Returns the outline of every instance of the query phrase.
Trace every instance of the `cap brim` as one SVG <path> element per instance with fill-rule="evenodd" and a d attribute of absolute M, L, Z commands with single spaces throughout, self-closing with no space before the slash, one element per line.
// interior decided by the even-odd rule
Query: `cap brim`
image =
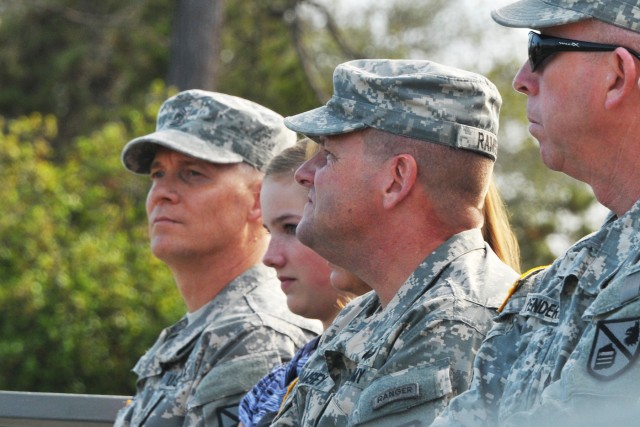
<path fill-rule="evenodd" d="M 294 131 L 310 137 L 315 137 L 333 135 L 337 135 L 367 128 L 368 126 L 360 121 L 350 120 L 343 115 L 335 112 L 326 106 L 323 106 L 294 116 L 286 117 L 284 121 L 285 126 Z"/>
<path fill-rule="evenodd" d="M 538 29 L 566 24 L 580 21 L 592 18 L 583 13 L 563 8 L 548 4 L 540 0 L 521 0 L 506 6 L 492 11 L 491 15 L 495 22 L 504 26 L 518 28 L 525 28 Z"/>
<path fill-rule="evenodd" d="M 196 158 L 213 163 L 224 164 L 242 163 L 243 159 L 240 155 L 220 147 L 210 144 L 195 136 L 187 133 L 176 130 L 164 130 L 134 139 L 126 144 L 122 152 L 122 162 L 125 167 L 132 172 L 139 174 L 149 174 L 151 164 L 155 156 L 157 149 L 161 146 L 187 155 Z"/>

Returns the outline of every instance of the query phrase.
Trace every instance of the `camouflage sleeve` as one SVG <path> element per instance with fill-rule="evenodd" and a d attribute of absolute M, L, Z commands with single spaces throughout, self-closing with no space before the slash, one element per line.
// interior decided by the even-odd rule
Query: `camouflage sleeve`
<path fill-rule="evenodd" d="M 516 343 L 519 335 L 515 326 L 511 321 L 503 321 L 497 324 L 490 332 L 480 348 L 474 360 L 472 384 L 469 389 L 452 400 L 444 413 L 435 420 L 431 427 L 458 426 L 493 426 L 498 417 L 498 404 L 503 393 L 504 381 L 510 367 L 517 356 Z"/>
<path fill-rule="evenodd" d="M 518 343 L 521 339 L 523 332 L 522 318 L 517 315 L 521 307 L 535 283 L 534 277 L 543 271 L 541 267 L 525 272 L 514 285 L 512 290 L 500 309 L 500 315 L 496 318 L 496 322 L 482 343 L 473 362 L 473 378 L 469 389 L 453 399 L 443 413 L 435 419 L 431 427 L 468 426 L 489 427 L 495 425 L 498 419 L 498 405 L 502 398 L 506 378 L 512 366 L 519 355 Z"/>
<path fill-rule="evenodd" d="M 590 305 L 584 316 L 591 319 L 562 369 L 560 378 L 550 383 L 540 395 L 538 405 L 515 413 L 504 414 L 500 422 L 506 426 L 560 425 L 565 426 L 637 426 L 640 416 L 640 349 L 640 264 L 615 277 Z"/>
<path fill-rule="evenodd" d="M 353 409 L 352 416 L 354 423 L 385 426 L 391 422 L 395 425 L 406 423 L 410 425 L 429 425 L 436 415 L 443 411 L 453 396 L 467 389 L 470 383 L 473 357 L 485 335 L 461 320 L 444 319 L 431 322 L 427 324 L 418 324 L 406 329 L 393 345 L 393 353 L 377 371 L 374 379 L 364 387 Z M 348 387 L 342 387 L 338 393 L 348 392 Z M 337 395 L 334 400 L 338 401 L 342 398 Z"/>

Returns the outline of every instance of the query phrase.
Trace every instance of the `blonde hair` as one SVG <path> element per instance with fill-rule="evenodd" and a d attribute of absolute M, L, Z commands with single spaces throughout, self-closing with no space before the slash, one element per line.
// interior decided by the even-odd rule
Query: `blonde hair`
<path fill-rule="evenodd" d="M 307 137 L 298 141 L 295 145 L 284 150 L 274 157 L 272 159 L 268 164 L 265 170 L 265 177 L 277 175 L 288 176 L 293 177 L 297 168 L 301 166 L 307 159 L 312 157 L 307 155 L 308 146 L 313 146 L 316 144 L 309 144 L 310 141 Z"/>
<path fill-rule="evenodd" d="M 510 225 L 509 216 L 505 205 L 500 195 L 494 180 L 491 180 L 486 196 L 483 210 L 484 222 L 482 229 L 482 233 L 485 240 L 500 259 L 516 271 L 520 273 L 520 253 L 518 241 Z"/>

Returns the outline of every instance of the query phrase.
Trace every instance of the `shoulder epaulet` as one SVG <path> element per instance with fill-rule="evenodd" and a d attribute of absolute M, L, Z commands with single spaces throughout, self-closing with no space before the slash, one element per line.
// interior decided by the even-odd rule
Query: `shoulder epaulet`
<path fill-rule="evenodd" d="M 520 276 L 510 288 L 505 299 L 498 309 L 498 313 L 501 313 L 505 306 L 524 280 L 528 277 L 548 267 L 548 265 L 541 266 L 535 267 L 527 271 Z"/>

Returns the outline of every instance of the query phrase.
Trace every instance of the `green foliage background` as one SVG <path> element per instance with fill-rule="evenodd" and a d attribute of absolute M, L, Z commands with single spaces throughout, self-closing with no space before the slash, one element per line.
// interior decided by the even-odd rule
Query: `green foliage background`
<path fill-rule="evenodd" d="M 174 5 L 171 0 L 103 0 L 0 0 L 0 83 L 0 282 L 0 389 L 105 394 L 131 394 L 135 388 L 131 368 L 164 326 L 173 323 L 185 310 L 167 267 L 151 256 L 148 246 L 144 203 L 149 180 L 125 172 L 119 158 L 124 142 L 153 130 L 158 105 L 173 92 L 162 83 L 168 67 L 171 21 Z M 440 53 L 449 48 L 452 35 L 473 45 L 481 34 L 461 18 L 442 26 L 438 13 L 456 3 L 439 0 L 396 0 L 338 21 L 341 37 L 348 42 L 350 53 L 341 49 L 334 35 L 329 34 L 318 8 L 303 0 L 227 0 L 218 90 L 248 98 L 288 115 L 316 107 L 331 94 L 331 73 L 336 64 L 355 57 L 416 57 L 440 60 Z M 497 177 L 522 248 L 524 269 L 553 260 L 549 237 L 559 235 L 571 242 L 588 232 L 593 197 L 588 189 L 561 175 L 549 172 L 540 162 L 536 143 L 526 134 L 524 99 L 509 87 L 518 62 L 495 62 L 488 74 L 499 87 L 504 98 Z M 305 73 L 293 45 L 294 29 L 298 31 L 314 67 Z M 388 28 L 382 37 L 367 24 L 379 20 L 382 13 Z"/>
<path fill-rule="evenodd" d="M 83 393 L 122 394 L 131 392 L 132 382 L 131 367 L 158 334 L 160 328 L 175 321 L 185 310 L 167 268 L 151 256 L 147 244 L 144 202 L 147 186 L 147 179 L 134 179 L 123 172 L 118 155 L 124 141 L 152 129 L 153 115 L 132 114 L 126 122 L 111 122 L 87 136 L 78 137 L 64 161 L 54 160 L 51 144 L 57 133 L 57 121 L 53 115 L 32 114 L 0 122 L 0 179 L 4 184 L 0 189 L 1 210 L 0 289 L 0 371 L 0 389 Z M 156 100 L 147 110 L 154 113 L 167 91 L 157 89 Z"/>

